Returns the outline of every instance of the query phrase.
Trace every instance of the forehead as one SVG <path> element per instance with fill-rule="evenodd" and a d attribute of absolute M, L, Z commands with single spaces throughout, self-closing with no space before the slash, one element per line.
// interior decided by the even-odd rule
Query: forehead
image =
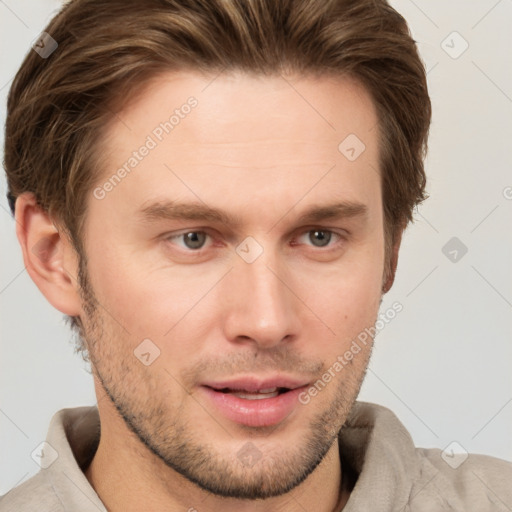
<path fill-rule="evenodd" d="M 378 166 L 378 139 L 377 116 L 371 97 L 361 85 L 349 77 L 256 76 L 239 73 L 207 75 L 187 71 L 173 72 L 156 75 L 135 98 L 118 111 L 106 128 L 101 150 L 103 172 L 96 184 L 102 185 L 117 173 L 123 175 L 109 186 L 108 199 L 112 204 L 122 200 L 139 207 L 156 196 L 168 195 L 178 189 L 200 200 L 208 194 L 250 190 L 252 198 L 274 194 L 284 201 L 296 202 L 300 193 L 327 174 L 322 184 L 326 190 L 344 181 L 349 196 L 354 185 L 362 190 L 369 181 L 376 181 Z"/>
<path fill-rule="evenodd" d="M 251 143 L 270 144 L 290 134 L 305 143 L 327 145 L 350 133 L 357 134 L 362 141 L 369 140 L 377 122 L 377 117 L 371 97 L 362 85 L 349 76 L 321 76 L 315 77 L 250 75 L 240 72 L 216 75 L 206 75 L 190 71 L 174 71 L 159 74 L 150 80 L 129 103 L 120 107 L 107 127 L 106 138 L 111 146 L 122 146 L 130 142 L 136 143 L 143 137 L 158 129 L 160 125 L 170 121 L 173 126 L 172 137 L 167 138 L 166 145 L 189 143 L 230 144 L 234 150 L 235 144 Z M 186 106 L 193 101 L 197 105 L 192 108 Z M 293 124 L 300 119 L 307 124 Z M 189 117 L 186 123 L 180 122 Z"/>

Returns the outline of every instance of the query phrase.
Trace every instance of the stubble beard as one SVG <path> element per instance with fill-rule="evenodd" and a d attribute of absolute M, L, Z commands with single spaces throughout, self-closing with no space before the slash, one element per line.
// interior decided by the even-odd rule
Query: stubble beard
<path fill-rule="evenodd" d="M 329 404 L 311 419 L 305 434 L 291 446 L 279 446 L 271 453 L 265 453 L 253 466 L 247 467 L 234 449 L 232 453 L 226 454 L 226 450 L 204 440 L 200 424 L 191 425 L 180 407 L 169 411 L 168 402 L 158 391 L 161 387 L 157 378 L 145 369 L 129 350 L 124 353 L 118 349 L 124 343 L 116 343 L 122 336 L 115 334 L 116 327 L 100 309 L 84 269 L 81 278 L 83 307 L 87 314 L 79 335 L 83 350 L 87 351 L 92 371 L 128 428 L 148 450 L 167 466 L 204 490 L 220 497 L 253 500 L 279 496 L 289 492 L 300 484 L 316 469 L 330 449 L 347 418 L 358 395 L 366 373 L 371 353 L 372 344 L 365 355 L 360 353 L 366 359 L 357 371 L 357 365 L 349 365 L 342 370 L 350 375 L 344 379 L 339 378 L 336 391 Z M 252 443 L 257 446 L 260 436 Z M 267 442 L 271 437 L 271 431 L 268 438 L 262 438 Z M 210 417 L 205 416 L 206 421 L 212 421 Z M 286 437 L 293 442 L 293 436 Z"/>

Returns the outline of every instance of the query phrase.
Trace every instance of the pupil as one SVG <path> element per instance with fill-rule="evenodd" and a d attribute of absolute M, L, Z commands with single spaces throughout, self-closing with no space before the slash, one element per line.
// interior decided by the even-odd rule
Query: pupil
<path fill-rule="evenodd" d="M 316 240 L 312 239 L 314 245 L 319 246 L 327 246 L 330 241 L 331 237 L 331 233 L 323 231 L 316 230 L 309 233 L 314 233 L 314 237 L 317 237 Z M 316 242 L 317 241 L 321 242 L 318 245 Z"/>

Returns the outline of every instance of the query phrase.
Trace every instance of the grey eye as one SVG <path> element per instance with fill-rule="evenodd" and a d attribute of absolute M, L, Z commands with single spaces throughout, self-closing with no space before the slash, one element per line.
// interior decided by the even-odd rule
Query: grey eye
<path fill-rule="evenodd" d="M 330 241 L 333 234 L 329 231 L 317 230 L 313 230 L 309 232 L 309 238 L 313 244 L 318 247 L 323 247 L 329 244 Z"/>
<path fill-rule="evenodd" d="M 204 244 L 206 240 L 206 233 L 201 232 L 188 232 L 181 235 L 186 247 L 190 249 L 200 249 Z"/>

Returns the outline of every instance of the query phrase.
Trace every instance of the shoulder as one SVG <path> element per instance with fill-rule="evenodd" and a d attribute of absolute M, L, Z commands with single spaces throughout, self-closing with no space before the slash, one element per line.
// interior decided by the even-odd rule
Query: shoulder
<path fill-rule="evenodd" d="M 458 450 L 416 447 L 410 434 L 394 413 L 384 406 L 357 401 L 345 426 L 340 433 L 340 444 L 351 465 L 359 475 L 355 490 L 359 487 L 358 504 L 370 502 L 371 494 L 379 486 L 381 493 L 379 501 L 385 493 L 393 504 L 401 503 L 401 512 L 512 512 L 512 462 L 486 455 L 470 453 L 458 454 Z M 357 510 L 374 510 L 376 505 L 372 500 L 371 507 L 357 507 Z"/>
<path fill-rule="evenodd" d="M 462 510 L 478 510 L 479 512 L 512 510 L 512 462 L 486 455 L 469 453 L 459 454 L 434 448 L 415 448 L 419 457 L 425 463 L 434 468 L 432 483 L 437 492 L 451 504 L 458 507 Z"/>
<path fill-rule="evenodd" d="M 45 476 L 41 469 L 38 473 L 23 483 L 12 489 L 6 494 L 0 497 L 0 512 L 31 512 L 35 510 L 42 512 L 64 512 L 64 509 L 50 482 Z"/>

